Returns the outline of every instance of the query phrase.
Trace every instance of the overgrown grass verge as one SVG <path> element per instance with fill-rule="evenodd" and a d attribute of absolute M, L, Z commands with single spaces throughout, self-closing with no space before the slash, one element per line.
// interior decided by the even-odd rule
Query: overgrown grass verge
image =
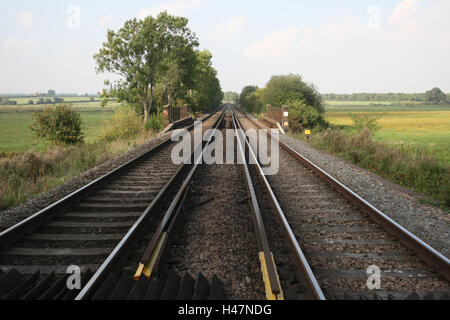
<path fill-rule="evenodd" d="M 26 201 L 30 198 L 55 187 L 67 181 L 71 178 L 87 170 L 106 162 L 111 159 L 126 152 L 149 139 L 153 134 L 142 131 L 137 137 L 127 140 L 123 140 L 107 141 L 102 139 L 95 142 L 82 144 L 74 146 L 64 146 L 54 147 L 45 151 L 31 151 L 0 158 L 0 210 L 2 210 L 18 205 Z"/>
<path fill-rule="evenodd" d="M 376 173 L 385 178 L 410 189 L 428 196 L 432 198 L 436 203 L 447 211 L 450 209 L 450 166 L 446 163 L 437 160 L 438 158 L 420 146 L 408 146 L 400 148 L 394 148 L 387 143 L 377 142 L 372 139 L 370 131 L 366 129 L 357 134 L 344 133 L 341 129 L 330 129 L 320 133 L 315 133 L 311 138 L 311 144 L 315 147 L 325 150 L 370 171 Z M 296 135 L 296 139 L 300 137 L 304 139 L 302 136 Z"/>

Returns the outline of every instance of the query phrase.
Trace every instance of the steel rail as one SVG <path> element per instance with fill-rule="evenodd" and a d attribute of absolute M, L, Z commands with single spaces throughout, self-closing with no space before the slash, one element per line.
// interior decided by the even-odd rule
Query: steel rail
<path fill-rule="evenodd" d="M 117 176 L 133 167 L 144 158 L 154 153 L 170 142 L 171 139 L 164 141 L 145 153 L 137 157 L 118 167 L 99 178 L 91 182 L 70 194 L 52 204 L 27 218 L 0 233 L 0 247 L 6 247 L 16 241 L 27 233 L 32 231 L 39 226 L 55 216 L 62 213 L 71 206 L 77 203 L 82 198 L 88 194 L 93 192 L 100 188 L 111 180 Z"/>
<path fill-rule="evenodd" d="M 114 178 L 123 173 L 136 166 L 140 161 L 156 152 L 166 145 L 171 143 L 171 139 L 167 139 L 144 153 L 134 158 L 122 165 L 112 170 L 104 175 L 80 188 L 36 213 L 30 216 L 0 233 L 0 248 L 8 246 L 24 236 L 26 233 L 31 232 L 41 225 L 55 216 L 62 213 L 69 208 L 78 202 L 87 195 L 97 190 Z M 202 119 L 201 121 L 206 121 L 214 114 L 218 112 L 221 108 L 219 108 L 214 111 Z M 188 132 L 193 129 L 195 125 L 192 125 L 187 128 Z"/>
<path fill-rule="evenodd" d="M 247 163 L 245 151 L 247 144 L 243 141 L 246 141 L 245 136 L 242 138 L 243 132 L 241 125 L 237 121 L 234 111 L 232 114 L 232 119 L 238 142 L 238 148 L 242 161 L 247 184 L 246 184 L 248 193 L 250 197 L 251 208 L 255 224 L 255 229 L 260 249 L 264 254 L 265 264 L 267 270 L 270 286 L 268 295 L 275 295 L 270 299 L 275 299 L 278 295 L 282 294 L 282 289 L 280 283 L 275 263 L 272 257 L 272 253 L 270 248 L 265 229 L 263 220 L 250 173 Z"/>
<path fill-rule="evenodd" d="M 286 239 L 288 240 L 297 263 L 300 267 L 304 278 L 308 282 L 311 298 L 318 300 L 326 300 L 325 296 L 298 242 L 275 195 L 266 177 L 248 140 L 245 138 L 245 142 L 248 148 L 250 157 L 252 157 L 259 176 L 263 182 L 272 202 L 276 215 L 284 231 Z M 235 117 L 240 128 L 242 131 L 242 126 L 236 115 Z"/>
<path fill-rule="evenodd" d="M 90 298 L 99 287 L 103 281 L 112 270 L 114 266 L 120 258 L 122 253 L 126 252 L 135 241 L 137 236 L 139 235 L 146 226 L 153 211 L 160 203 L 162 199 L 170 189 L 178 177 L 185 167 L 185 165 L 182 165 L 173 176 L 141 216 L 107 258 L 85 286 L 83 288 L 75 299 L 76 300 L 86 300 Z M 223 108 L 219 108 L 203 120 L 204 121 L 208 119 Z"/>
<path fill-rule="evenodd" d="M 146 249 L 142 258 L 140 262 L 141 266 L 145 266 L 150 260 L 160 238 L 162 234 L 171 220 L 172 216 L 179 205 L 180 199 L 182 199 L 185 191 L 191 183 L 191 181 L 203 157 L 203 155 L 211 141 L 211 138 L 220 125 L 223 121 L 225 115 L 224 111 L 216 123 L 213 130 L 209 130 L 209 135 L 204 139 L 206 142 L 205 146 L 203 147 L 202 143 L 197 147 L 193 154 L 197 154 L 197 149 L 203 149 L 195 161 L 194 165 L 191 169 L 188 175 L 172 201 L 160 224 L 151 241 Z"/>
<path fill-rule="evenodd" d="M 450 281 L 450 259 L 445 256 L 435 249 L 378 209 L 363 198 L 308 159 L 292 148 L 285 143 L 274 137 L 268 132 L 272 139 L 277 140 L 281 147 L 305 165 L 331 185 L 347 199 L 353 203 L 362 211 L 368 215 L 373 220 L 382 226 L 389 233 L 398 239 L 403 245 L 417 253 L 420 258 L 428 264 L 432 266 L 448 281 Z M 261 129 L 263 127 L 252 117 L 246 113 L 240 110 L 249 120 Z"/>

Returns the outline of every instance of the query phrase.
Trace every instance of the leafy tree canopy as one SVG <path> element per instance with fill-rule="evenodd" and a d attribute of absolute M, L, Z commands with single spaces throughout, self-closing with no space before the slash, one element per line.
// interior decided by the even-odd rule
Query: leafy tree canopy
<path fill-rule="evenodd" d="M 317 127 L 324 128 L 328 126 L 328 125 L 324 118 L 323 114 L 316 109 L 304 103 L 304 100 L 296 100 L 294 101 L 288 101 L 287 104 L 289 107 L 289 125 L 290 129 L 294 132 L 301 132 L 305 129 L 313 129 Z"/>
<path fill-rule="evenodd" d="M 158 80 L 158 74 L 163 67 L 167 65 L 168 58 L 186 50 L 191 50 L 199 45 L 196 37 L 187 26 L 188 19 L 181 17 L 176 17 L 164 12 L 155 17 L 150 16 L 142 20 L 134 19 L 126 21 L 124 26 L 118 31 L 108 30 L 107 39 L 100 50 L 94 57 L 97 63 L 97 73 L 107 72 L 119 75 L 123 78 L 117 82 L 113 93 L 117 98 L 119 102 L 124 101 L 130 104 L 142 106 L 146 120 L 150 112 L 156 113 L 153 103 L 153 90 Z"/>
<path fill-rule="evenodd" d="M 258 88 L 258 87 L 253 85 L 249 85 L 249 86 L 244 87 L 240 95 L 239 99 L 239 103 L 241 107 L 245 109 L 245 100 L 248 95 L 255 92 Z"/>
<path fill-rule="evenodd" d="M 220 82 L 217 77 L 217 71 L 212 66 L 212 54 L 207 50 L 202 51 L 196 51 L 197 60 L 197 64 L 193 74 L 194 89 L 192 92 L 190 99 L 193 111 L 202 112 L 209 111 L 219 106 L 222 100 L 224 95 L 221 89 Z"/>
<path fill-rule="evenodd" d="M 304 101 L 305 104 L 317 110 L 318 112 L 323 113 L 324 109 L 321 95 L 319 93 L 314 85 L 304 81 L 300 75 L 291 74 L 285 75 L 273 76 L 268 83 L 263 92 L 263 101 L 267 104 L 278 106 L 286 105 L 290 101 Z"/>
<path fill-rule="evenodd" d="M 426 92 L 425 95 L 425 100 L 428 102 L 430 102 L 438 104 L 447 102 L 447 96 L 445 93 L 444 94 L 440 88 L 434 88 L 431 90 Z"/>

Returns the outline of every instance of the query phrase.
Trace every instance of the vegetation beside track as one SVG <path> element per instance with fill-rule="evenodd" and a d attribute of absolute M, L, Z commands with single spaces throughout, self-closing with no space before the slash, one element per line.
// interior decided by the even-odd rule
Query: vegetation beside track
<path fill-rule="evenodd" d="M 41 111 L 46 108 L 43 106 L 30 108 L 28 107 L 15 106 L 14 108 L 10 107 L 6 108 L 0 107 L 0 152 L 3 156 L 15 154 L 28 151 L 43 151 L 52 147 L 49 143 L 39 139 L 34 138 L 32 131 L 28 128 L 33 124 L 33 113 Z M 98 139 L 102 134 L 103 123 L 112 118 L 114 111 L 118 104 L 110 103 L 107 107 L 103 108 L 98 104 L 95 108 L 88 105 L 77 105 L 72 107 L 79 112 L 82 120 L 82 129 L 85 135 L 85 141 L 91 143 Z"/>
<path fill-rule="evenodd" d="M 345 104 L 339 107 L 326 103 L 326 118 L 331 124 L 332 128 L 326 131 L 314 131 L 311 137 L 311 144 L 316 147 L 325 150 L 394 182 L 430 197 L 429 201 L 441 206 L 448 211 L 450 206 L 450 106 L 415 107 L 395 106 L 384 106 L 380 112 L 380 106 L 372 107 L 365 105 L 348 108 Z M 352 119 L 352 115 L 357 117 L 363 115 L 379 115 L 378 130 L 371 132 L 367 130 L 358 131 Z M 297 138 L 305 139 L 302 134 L 296 134 Z"/>
<path fill-rule="evenodd" d="M 212 67 L 212 54 L 207 50 L 200 51 L 197 37 L 188 27 L 188 19 L 163 12 L 156 16 L 129 20 L 116 32 L 109 30 L 105 42 L 94 57 L 98 72 L 121 74 L 121 79 L 114 82 L 107 81 L 99 103 L 94 96 L 88 97 L 88 101 L 79 100 L 85 97 L 72 98 L 71 108 L 58 108 L 60 115 L 54 108 L 34 117 L 39 122 L 34 132 L 50 142 L 34 139 L 29 128 L 33 123 L 33 113 L 44 111 L 46 104 L 63 103 L 62 99 L 45 97 L 11 100 L 12 95 L 0 101 L 0 203 L 0 210 L 16 205 L 31 197 L 58 185 L 86 170 L 104 162 L 128 150 L 132 146 L 144 141 L 163 128 L 163 105 L 178 106 L 188 104 L 191 113 L 203 113 L 218 107 L 223 97 L 216 70 Z M 114 101 L 127 106 L 118 108 L 114 116 L 111 109 L 98 109 L 110 105 Z M 72 112 L 78 107 L 80 114 Z"/>
<path fill-rule="evenodd" d="M 289 105 L 289 125 L 293 136 L 305 140 L 304 130 L 312 130 L 311 145 L 325 150 L 392 181 L 429 197 L 428 201 L 450 210 L 450 102 L 440 89 L 436 88 L 423 94 L 373 94 L 377 100 L 372 99 L 370 94 L 340 95 L 319 95 L 314 85 L 303 81 L 301 76 L 294 75 L 272 77 L 266 87 L 246 86 L 240 95 L 231 92 L 227 92 L 227 98 L 234 101 L 246 110 L 263 118 L 267 103 L 276 106 Z M 333 100 L 323 101 L 324 97 Z"/>
<path fill-rule="evenodd" d="M 132 148 L 143 143 L 156 134 L 154 131 L 145 130 L 142 119 L 136 115 L 131 108 L 120 108 L 115 112 L 104 113 L 98 110 L 90 112 L 80 112 L 84 124 L 83 128 L 87 128 L 85 142 L 73 145 L 55 145 L 32 138 L 31 132 L 27 127 L 32 123 L 30 115 L 22 113 L 8 114 L 8 119 L 2 122 L 4 127 L 6 123 L 11 133 L 3 137 L 3 142 L 8 136 L 12 139 L 11 148 L 17 147 L 17 135 L 39 143 L 33 146 L 27 145 L 26 151 L 3 152 L 0 156 L 0 211 L 19 204 L 34 196 L 66 182 L 71 178 L 128 151 Z M 8 129 L 2 128 L 2 132 L 8 132 Z"/>
<path fill-rule="evenodd" d="M 339 106 L 335 105 L 331 106 L 327 102 L 325 116 L 327 121 L 347 133 L 357 134 L 358 133 L 354 126 L 352 115 L 368 115 L 370 116 L 377 115 L 381 116 L 378 122 L 379 129 L 372 135 L 375 141 L 388 143 L 391 148 L 401 149 L 416 150 L 416 152 L 424 153 L 442 162 L 450 163 L 450 106 L 384 106 L 380 107 L 358 106 L 348 107 L 344 105 Z"/>

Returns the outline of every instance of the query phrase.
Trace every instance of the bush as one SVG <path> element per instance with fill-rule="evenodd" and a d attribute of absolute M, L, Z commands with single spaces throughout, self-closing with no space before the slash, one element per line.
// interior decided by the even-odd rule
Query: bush
<path fill-rule="evenodd" d="M 33 116 L 34 124 L 30 128 L 34 133 L 36 137 L 49 141 L 56 144 L 60 144 L 71 145 L 81 143 L 84 137 L 81 128 L 81 118 L 79 113 L 68 106 L 64 105 L 59 105 L 55 107 L 47 108 L 43 113 L 34 113 Z"/>
<path fill-rule="evenodd" d="M 145 129 L 148 131 L 160 132 L 161 131 L 164 129 L 164 117 L 162 113 L 157 113 L 159 114 L 154 114 L 150 115 L 148 120 L 146 124 L 145 125 Z"/>
<path fill-rule="evenodd" d="M 367 129 L 372 133 L 380 129 L 378 122 L 384 114 L 359 114 L 351 113 L 349 115 L 358 131 L 359 132 L 360 132 L 365 129 Z"/>
<path fill-rule="evenodd" d="M 139 133 L 143 130 L 143 123 L 142 119 L 134 110 L 131 106 L 120 106 L 114 113 L 112 119 L 105 124 L 105 128 L 102 136 L 106 141 L 123 140 L 131 140 L 137 137 Z"/>
<path fill-rule="evenodd" d="M 290 101 L 304 101 L 305 104 L 312 107 L 322 114 L 325 110 L 323 104 L 322 98 L 317 89 L 313 84 L 308 83 L 303 80 L 302 76 L 295 74 L 288 74 L 290 75 L 273 76 L 267 84 L 263 91 L 263 100 L 265 104 L 269 104 L 275 106 L 281 106 L 286 104 Z"/>
<path fill-rule="evenodd" d="M 327 124 L 322 114 L 314 108 L 310 106 L 306 105 L 304 101 L 295 100 L 288 102 L 289 110 L 289 123 L 290 129 L 294 132 L 300 132 L 306 129 L 313 129 L 317 127 L 325 128 Z"/>

